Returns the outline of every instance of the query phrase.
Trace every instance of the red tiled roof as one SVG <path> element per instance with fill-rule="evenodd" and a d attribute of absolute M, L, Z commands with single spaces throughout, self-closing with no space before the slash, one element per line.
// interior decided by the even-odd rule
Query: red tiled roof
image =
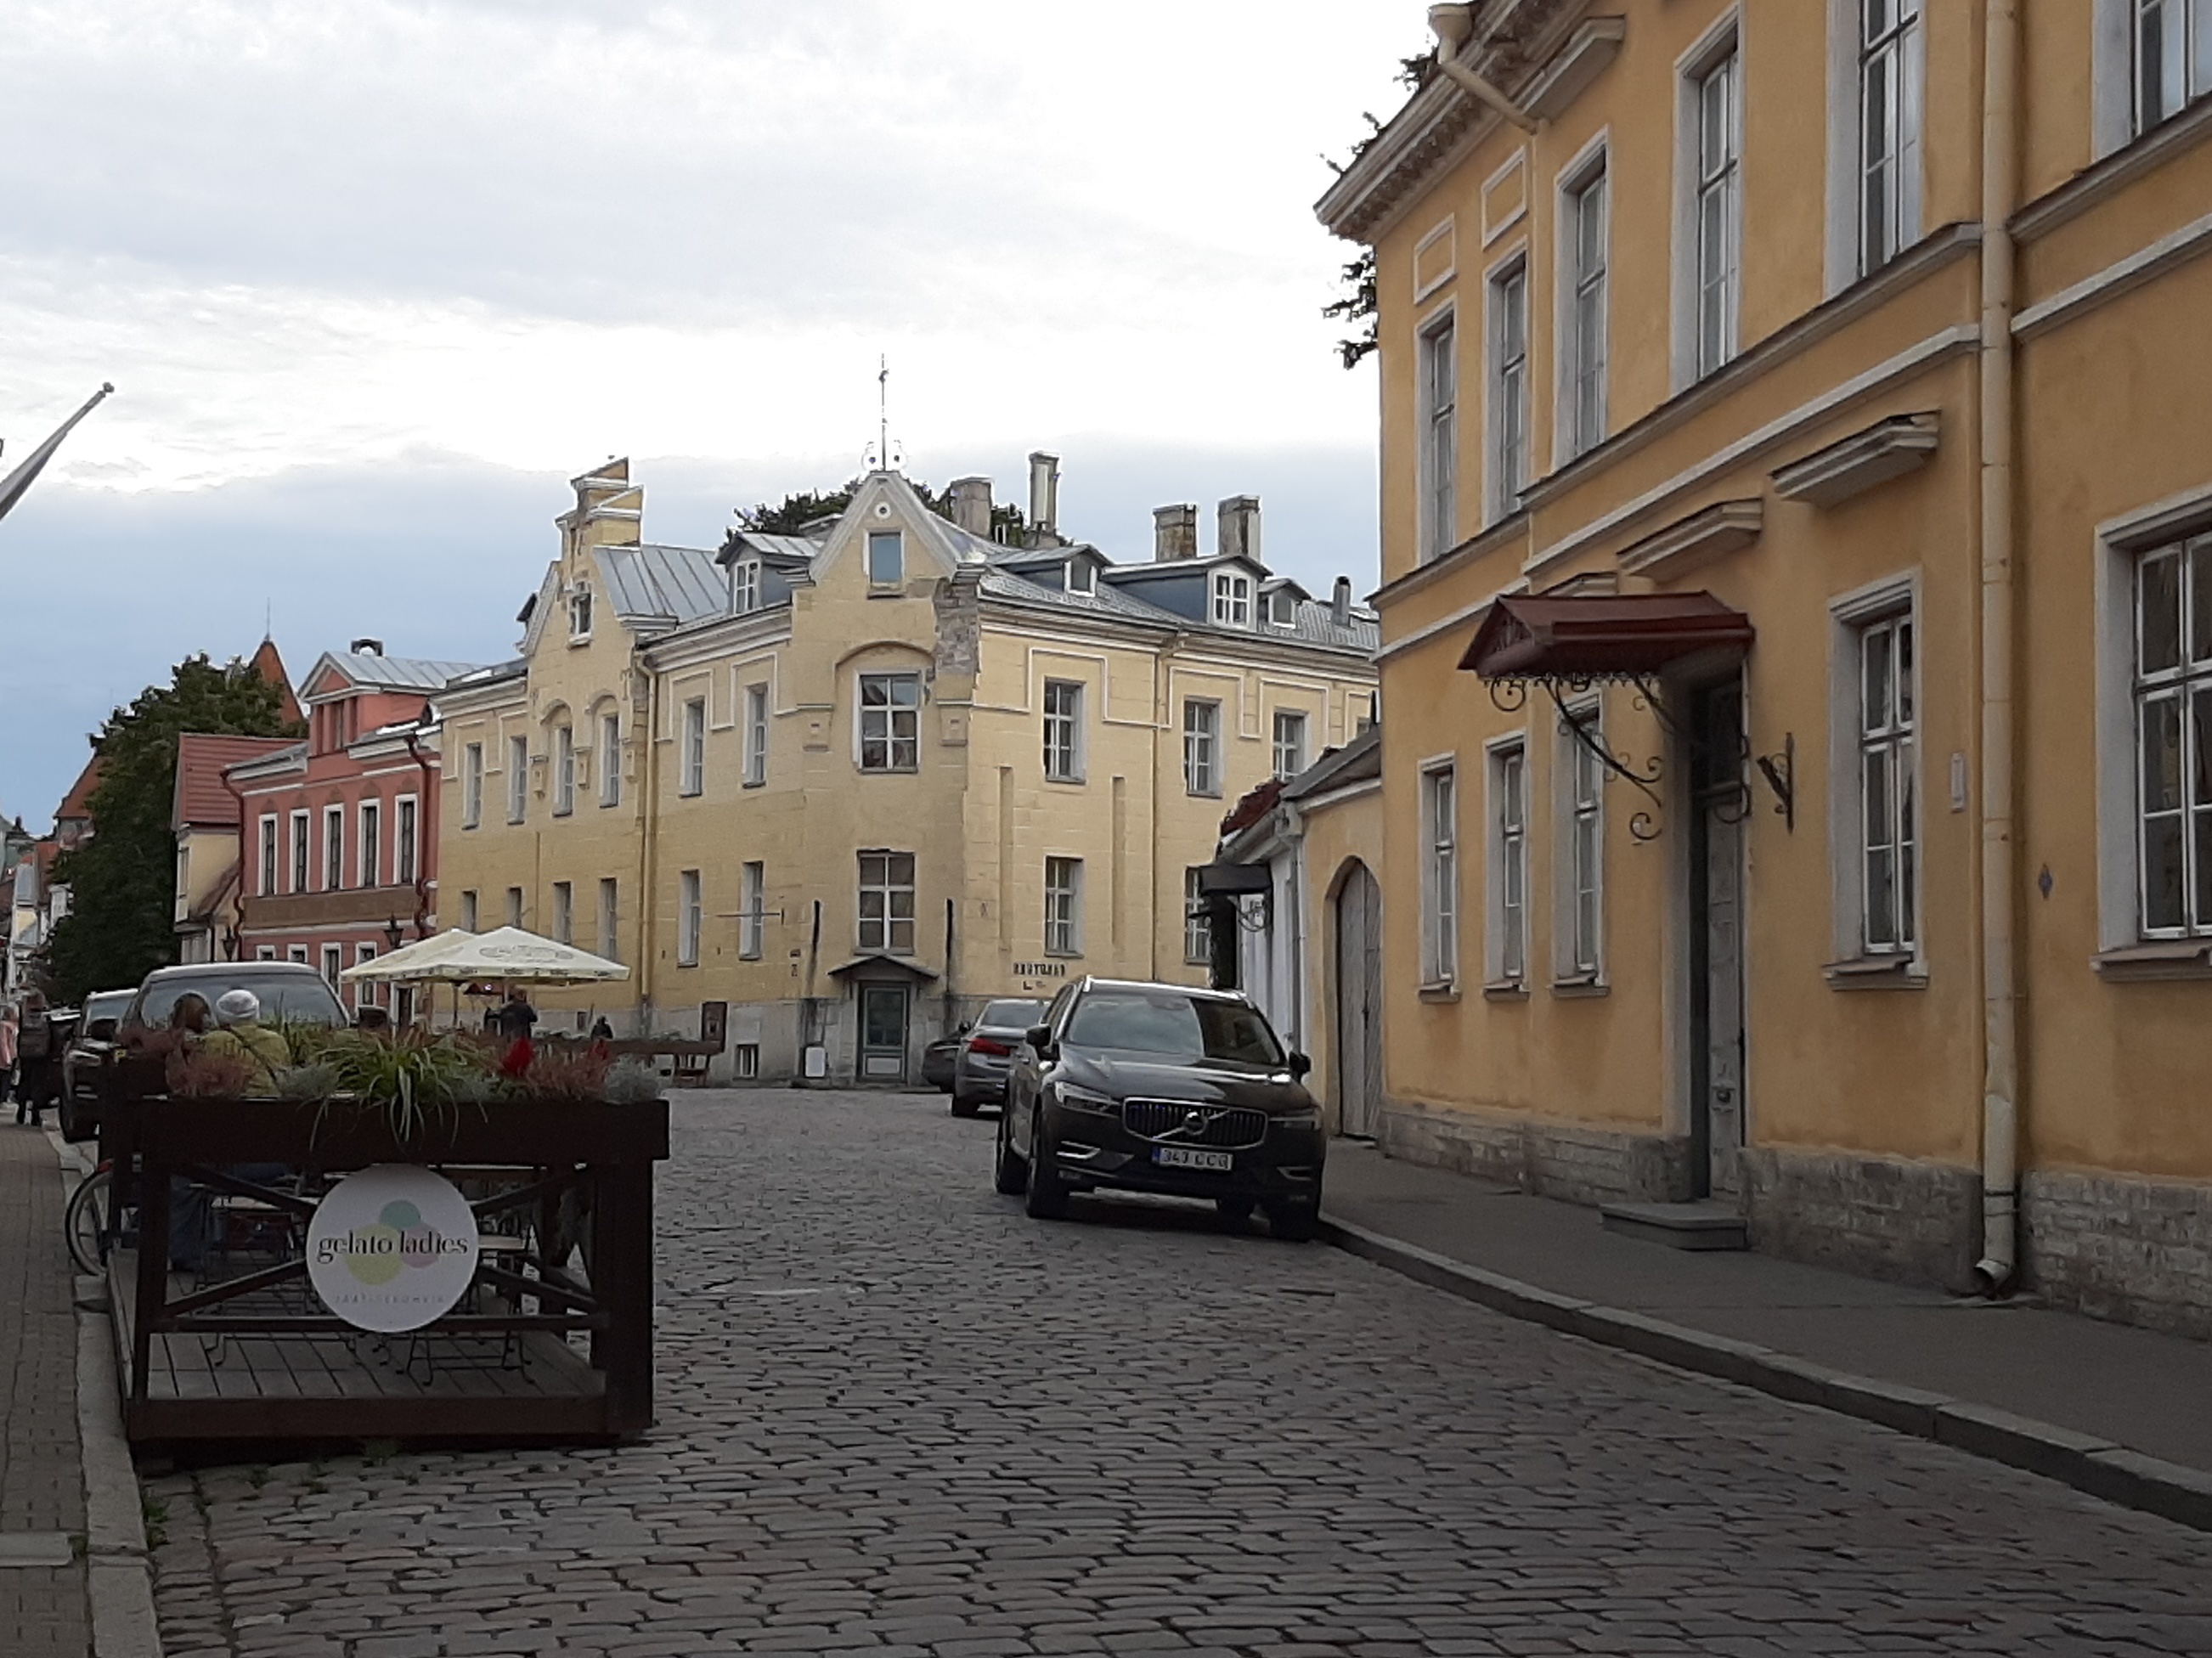
<path fill-rule="evenodd" d="M 1219 832 L 1222 838 L 1225 839 L 1264 817 L 1276 806 L 1283 790 L 1285 780 L 1270 778 L 1241 798 L 1222 820 Z"/>
<path fill-rule="evenodd" d="M 238 801 L 223 782 L 223 773 L 228 767 L 295 745 L 297 738 L 194 733 L 180 734 L 172 823 L 179 829 L 193 825 L 237 828 L 240 822 Z"/>
<path fill-rule="evenodd" d="M 57 810 L 57 820 L 71 817 L 90 819 L 88 801 L 100 778 L 103 762 L 96 753 L 88 762 Z"/>

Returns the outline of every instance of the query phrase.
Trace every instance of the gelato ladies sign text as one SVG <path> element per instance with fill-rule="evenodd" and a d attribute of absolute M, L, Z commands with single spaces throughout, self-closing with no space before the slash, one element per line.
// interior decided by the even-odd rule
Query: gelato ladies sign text
<path fill-rule="evenodd" d="M 387 1333 L 408 1331 L 428 1324 L 453 1308 L 475 1274 L 478 1252 L 477 1221 L 466 1201 L 451 1184 L 428 1169 L 413 1165 L 380 1165 L 359 1171 L 339 1182 L 322 1200 L 309 1227 L 307 1250 L 309 1278 L 319 1297 L 334 1315 L 362 1329 Z"/>

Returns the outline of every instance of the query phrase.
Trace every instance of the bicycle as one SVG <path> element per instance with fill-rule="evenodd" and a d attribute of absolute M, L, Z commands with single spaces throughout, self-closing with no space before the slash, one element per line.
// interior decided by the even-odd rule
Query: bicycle
<path fill-rule="evenodd" d="M 112 1163 L 102 1163 L 80 1182 L 69 1199 L 64 1215 L 64 1233 L 69 1253 L 79 1272 L 95 1277 L 105 1276 L 106 1254 L 114 1239 L 113 1173 Z"/>

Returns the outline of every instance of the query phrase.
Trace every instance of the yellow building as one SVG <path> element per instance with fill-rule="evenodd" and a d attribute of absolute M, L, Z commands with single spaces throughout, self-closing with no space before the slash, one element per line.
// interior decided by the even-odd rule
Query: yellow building
<path fill-rule="evenodd" d="M 1320 203 L 1326 224 L 1376 252 L 1382 374 L 1387 988 L 1386 1145 L 1589 1201 L 1709 1197 L 1742 1213 L 1756 1246 L 1960 1287 L 2027 1280 L 2063 1303 L 2191 1328 L 2212 1329 L 2212 1121 L 2197 1101 L 2212 1037 L 2212 15 L 2178 0 L 1492 1 L 1432 9 L 1443 58 Z"/>
<path fill-rule="evenodd" d="M 996 995 L 1051 993 L 1067 975 L 1089 972 L 1204 982 L 1208 942 L 1186 916 L 1193 867 L 1208 861 L 1223 807 L 1270 773 L 1291 774 L 1373 720 L 1375 621 L 1352 604 L 1347 580 L 1322 602 L 1261 562 L 1259 502 L 1243 496 L 1222 503 L 1218 549 L 1200 557 L 1195 507 L 1160 509 L 1152 561 L 1123 565 L 1056 533 L 1056 462 L 1033 457 L 1030 545 L 994 543 L 988 481 L 958 480 L 950 520 L 930 510 L 896 471 L 870 473 L 846 512 L 802 537 L 746 535 L 717 555 L 643 541 L 643 491 L 620 461 L 577 479 L 557 557 L 528 607 L 520 659 L 454 683 L 439 700 L 444 773 L 441 918 L 463 928 L 514 923 L 613 956 L 635 969 L 628 986 L 546 999 L 556 1029 L 605 1011 L 619 1031 L 694 1032 L 708 1006 L 724 1005 L 736 1078 L 908 1078 L 926 1043 Z"/>

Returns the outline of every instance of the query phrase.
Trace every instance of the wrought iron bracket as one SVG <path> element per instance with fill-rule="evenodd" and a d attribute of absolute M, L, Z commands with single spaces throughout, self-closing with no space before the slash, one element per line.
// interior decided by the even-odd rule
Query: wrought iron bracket
<path fill-rule="evenodd" d="M 1776 797 L 1775 813 L 1784 817 L 1787 832 L 1795 833 L 1795 744 L 1794 732 L 1786 733 L 1784 749 L 1778 754 L 1757 756 L 1754 763 Z"/>
<path fill-rule="evenodd" d="M 1651 804 L 1651 811 L 1638 811 L 1632 815 L 1628 826 L 1632 838 L 1642 843 L 1656 840 L 1663 831 L 1664 801 L 1656 790 L 1663 773 L 1663 756 L 1654 756 L 1642 770 L 1631 766 L 1625 756 L 1612 752 L 1590 732 L 1589 719 L 1574 714 L 1566 707 L 1555 681 L 1545 680 L 1544 686 L 1573 739 L 1601 766 L 1643 794 Z M 1656 708 L 1656 697 L 1644 694 Z"/>

